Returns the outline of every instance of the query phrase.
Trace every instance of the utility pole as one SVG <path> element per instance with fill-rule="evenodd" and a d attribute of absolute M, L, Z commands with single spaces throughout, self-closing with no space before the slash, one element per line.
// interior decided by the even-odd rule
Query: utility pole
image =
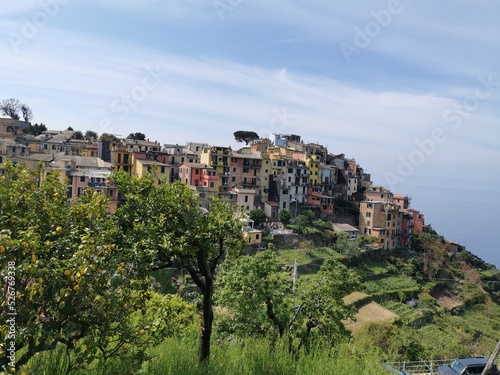
<path fill-rule="evenodd" d="M 490 357 L 485 368 L 484 369 L 481 375 L 487 375 L 492 367 L 494 362 L 500 351 L 500 341 L 499 341 L 496 346 L 496 347 Z"/>

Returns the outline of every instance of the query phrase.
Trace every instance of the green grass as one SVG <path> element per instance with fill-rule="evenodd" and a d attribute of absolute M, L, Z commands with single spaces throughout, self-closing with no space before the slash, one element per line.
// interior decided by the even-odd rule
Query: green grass
<path fill-rule="evenodd" d="M 188 339 L 168 338 L 164 343 L 150 351 L 152 359 L 142 364 L 142 368 L 138 374 L 187 375 L 278 375 L 354 374 L 375 375 L 383 373 L 380 366 L 383 358 L 375 351 L 361 351 L 351 344 L 345 343 L 338 343 L 334 348 L 321 343 L 313 346 L 309 352 L 301 351 L 297 353 L 290 353 L 287 349 L 287 342 L 279 339 L 273 346 L 269 339 L 248 339 L 241 343 L 234 343 L 224 342 L 220 344 L 213 343 L 209 364 L 198 365 L 197 354 L 197 341 L 195 337 Z M 60 375 L 65 374 L 66 368 L 65 363 L 66 355 L 64 349 L 41 354 L 31 361 L 29 369 L 24 369 L 29 373 L 44 375 Z M 119 374 L 124 375 L 133 373 L 117 361 L 105 368 L 101 366 L 96 369 L 70 373 L 92 375 Z"/>
<path fill-rule="evenodd" d="M 367 281 L 363 283 L 366 293 L 373 294 L 383 292 L 393 292 L 401 290 L 407 290 L 413 288 L 418 288 L 418 283 L 414 280 L 406 277 L 396 276 L 390 276 L 392 277 L 387 277 L 377 280 L 373 280 Z"/>
<path fill-rule="evenodd" d="M 364 263 L 362 271 L 367 271 L 369 270 L 374 275 L 378 275 L 387 273 L 389 269 L 390 264 L 384 261 L 372 261 Z"/>
<path fill-rule="evenodd" d="M 299 266 L 307 265 L 313 263 L 321 265 L 325 259 L 336 258 L 343 258 L 343 255 L 335 251 L 331 248 L 325 247 L 319 247 L 311 250 L 309 254 L 305 249 L 285 249 L 277 251 L 277 256 L 280 264 L 291 266 L 294 264 L 295 259 L 297 259 Z"/>

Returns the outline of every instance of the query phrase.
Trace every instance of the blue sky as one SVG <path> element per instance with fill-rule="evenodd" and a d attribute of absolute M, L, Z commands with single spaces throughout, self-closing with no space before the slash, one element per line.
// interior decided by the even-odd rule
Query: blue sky
<path fill-rule="evenodd" d="M 500 163 L 500 70 L 500 3 L 493 0 L 458 1 L 404 0 L 349 2 L 281 0 L 262 2 L 243 0 L 202 1 L 198 0 L 46 0 L 42 1 L 18 0 L 4 4 L 0 10 L 0 99 L 15 97 L 31 106 L 35 122 L 42 122 L 52 129 L 72 128 L 84 131 L 109 132 L 123 136 L 139 131 L 162 143 L 204 142 L 239 147 L 231 136 L 234 131 L 244 129 L 268 136 L 276 132 L 300 134 L 304 140 L 324 144 L 332 152 L 354 157 L 373 177 L 373 181 L 403 193 L 412 186 L 468 187 L 478 190 L 498 190 Z"/>

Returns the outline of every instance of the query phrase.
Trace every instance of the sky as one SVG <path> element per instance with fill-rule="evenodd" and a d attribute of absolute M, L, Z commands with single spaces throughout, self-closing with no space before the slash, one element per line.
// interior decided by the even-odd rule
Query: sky
<path fill-rule="evenodd" d="M 305 142 L 316 142 L 328 147 L 330 152 L 352 157 L 371 174 L 373 183 L 386 186 L 399 193 L 417 186 L 448 188 L 456 186 L 474 191 L 500 191 L 500 67 L 500 2 L 492 0 L 443 0 L 335 1 L 275 0 L 267 2 L 243 0 L 17 0 L 6 2 L 0 9 L 0 99 L 16 98 L 29 105 L 34 113 L 33 122 L 42 122 L 52 129 L 93 130 L 100 134 L 105 132 L 124 137 L 133 132 L 141 131 L 151 140 L 167 143 L 203 142 L 239 148 L 232 135 L 235 130 L 250 130 L 269 138 L 275 133 L 300 134 Z"/>

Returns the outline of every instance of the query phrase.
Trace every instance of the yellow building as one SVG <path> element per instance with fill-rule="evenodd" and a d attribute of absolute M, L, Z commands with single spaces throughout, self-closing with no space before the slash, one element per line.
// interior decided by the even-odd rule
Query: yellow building
<path fill-rule="evenodd" d="M 390 250 L 395 248 L 401 246 L 401 234 L 402 216 L 397 205 L 390 203 L 371 201 L 362 201 L 360 205 L 359 227 L 361 234 L 374 237 L 380 240 L 381 245 L 385 249 Z"/>
<path fill-rule="evenodd" d="M 319 168 L 320 170 L 320 156 L 318 155 L 311 155 L 305 158 L 305 163 L 307 167 L 309 170 L 309 183 L 312 185 L 319 185 L 320 183 Z"/>
<path fill-rule="evenodd" d="M 232 151 L 230 147 L 213 146 L 211 147 L 203 149 L 200 155 L 200 163 L 205 164 L 212 167 L 217 171 L 217 175 L 219 176 L 220 184 L 222 190 L 229 190 L 230 168 L 230 163 L 231 155 Z"/>
<path fill-rule="evenodd" d="M 137 177 L 143 177 L 149 175 L 155 180 L 155 184 L 158 184 L 163 181 L 164 182 L 169 183 L 170 179 L 170 165 L 150 160 L 141 160 L 135 159 L 133 165 L 133 169 L 132 174 Z"/>

